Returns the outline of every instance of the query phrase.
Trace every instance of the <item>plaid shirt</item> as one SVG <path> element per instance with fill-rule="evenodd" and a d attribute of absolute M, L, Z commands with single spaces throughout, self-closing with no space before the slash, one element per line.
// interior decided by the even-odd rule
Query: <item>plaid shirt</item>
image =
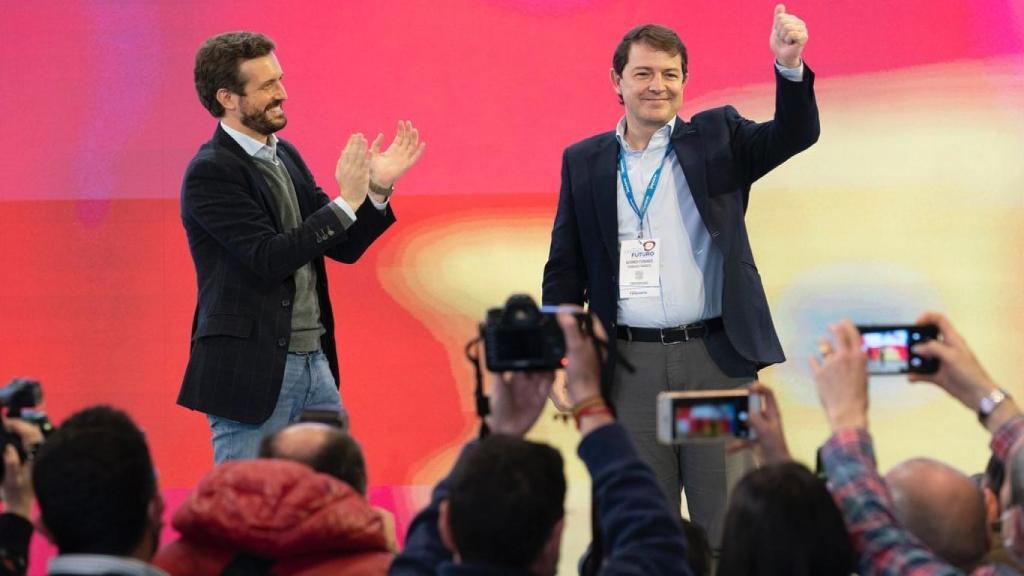
<path fill-rule="evenodd" d="M 860 557 L 860 574 L 864 576 L 881 575 L 951 576 L 965 573 L 941 559 L 899 524 L 893 513 L 889 493 L 878 472 L 871 437 L 865 429 L 850 428 L 837 431 L 822 448 L 822 457 L 829 481 L 829 488 L 841 511 Z M 993 454 L 1005 461 L 1012 445 L 1024 436 L 1024 415 L 1014 419 L 1002 426 L 993 437 L 991 444 Z M 972 576 L 1006 576 L 1018 573 L 1007 567 L 989 565 L 973 570 Z"/>

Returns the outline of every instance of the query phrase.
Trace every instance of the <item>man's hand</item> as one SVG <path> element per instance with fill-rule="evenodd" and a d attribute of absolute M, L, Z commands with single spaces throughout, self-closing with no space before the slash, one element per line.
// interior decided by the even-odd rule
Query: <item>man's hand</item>
<path fill-rule="evenodd" d="M 867 358 L 861 347 L 861 335 L 855 326 L 847 319 L 829 327 L 835 344 L 829 344 L 827 340 L 822 339 L 822 347 L 825 351 L 823 359 L 809 358 L 819 397 L 833 432 L 849 427 L 867 428 L 868 392 Z"/>
<path fill-rule="evenodd" d="M 568 398 L 574 405 L 601 394 L 601 385 L 600 364 L 592 337 L 581 330 L 575 314 L 582 311 L 579 307 L 566 305 L 561 308 L 557 315 L 558 322 L 563 332 L 567 350 L 566 381 L 566 391 Z M 595 318 L 591 317 L 591 325 L 596 337 L 602 340 L 606 340 L 602 324 Z"/>
<path fill-rule="evenodd" d="M 4 478 L 0 490 L 6 511 L 19 515 L 26 519 L 31 521 L 31 510 L 34 497 L 34 493 L 31 481 L 31 462 L 22 462 L 15 447 L 9 444 L 3 449 Z M 27 452 L 34 450 L 35 446 L 43 441 L 43 436 L 38 426 L 21 420 L 13 419 L 5 419 L 3 425 L 10 434 L 15 437 L 15 441 L 19 441 Z"/>
<path fill-rule="evenodd" d="M 770 36 L 770 46 L 778 63 L 782 66 L 788 68 L 798 68 L 802 63 L 802 53 L 807 42 L 808 36 L 806 25 L 802 20 L 793 15 L 786 13 L 786 7 L 782 4 L 776 5 L 772 32 Z"/>
<path fill-rule="evenodd" d="M 531 428 L 541 414 L 551 389 L 554 378 L 554 371 L 513 371 L 501 373 L 486 372 L 489 391 L 490 414 L 484 419 L 492 433 L 521 437 Z M 482 349 L 479 362 L 485 363 L 486 355 Z"/>
<path fill-rule="evenodd" d="M 922 374 L 912 373 L 907 376 L 910 382 L 932 382 L 954 397 L 972 411 L 978 410 L 982 399 L 998 387 L 983 368 L 963 338 L 944 315 L 933 312 L 927 312 L 918 319 L 917 324 L 933 324 L 938 327 L 941 340 L 932 340 L 914 345 L 913 352 L 925 358 L 938 358 L 940 367 L 934 374 Z M 996 420 L 990 419 L 986 424 L 996 424 L 1020 413 L 1014 404 L 1008 400 L 1003 403 L 1006 407 L 999 410 L 1006 417 Z"/>
<path fill-rule="evenodd" d="M 756 432 L 756 438 L 748 440 L 741 440 L 729 446 L 728 451 L 731 453 L 747 447 L 753 448 L 756 459 L 759 463 L 769 465 L 788 461 L 792 459 L 785 439 L 781 416 L 776 399 L 772 390 L 760 382 L 756 382 L 749 388 L 752 396 L 756 394 L 760 399 L 760 410 L 751 410 L 749 414 L 749 424 Z"/>
<path fill-rule="evenodd" d="M 419 134 L 410 121 L 399 121 L 395 138 L 384 152 L 379 152 L 379 147 L 383 137 L 382 133 L 376 137 L 371 147 L 370 175 L 374 184 L 382 188 L 390 188 L 410 168 L 417 162 L 424 150 L 425 144 L 419 141 Z"/>
<path fill-rule="evenodd" d="M 366 138 L 359 132 L 350 137 L 340 156 L 336 166 L 335 177 L 339 187 L 341 197 L 354 211 L 359 209 L 368 194 L 369 182 L 370 159 L 371 155 Z"/>
<path fill-rule="evenodd" d="M 581 330 L 576 314 L 583 311 L 576 305 L 563 305 L 557 315 L 558 322 L 563 331 L 567 353 L 567 362 L 565 370 L 566 389 L 567 397 L 575 407 L 583 401 L 601 397 L 601 361 L 595 348 L 595 339 L 607 342 L 607 337 L 602 325 L 598 319 L 591 315 L 589 325 L 593 333 L 592 335 Z M 577 416 L 580 433 L 584 436 L 601 427 L 613 423 L 614 419 L 608 410 L 602 410 Z M 597 406 L 604 406 L 602 400 Z"/>

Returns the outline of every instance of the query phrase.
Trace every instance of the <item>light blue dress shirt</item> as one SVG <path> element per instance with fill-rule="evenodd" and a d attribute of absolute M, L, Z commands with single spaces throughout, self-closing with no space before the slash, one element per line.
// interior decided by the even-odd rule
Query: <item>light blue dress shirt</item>
<path fill-rule="evenodd" d="M 616 135 L 623 153 L 628 175 L 636 203 L 640 205 L 651 178 L 663 161 L 665 165 L 643 223 L 643 237 L 657 239 L 662 252 L 660 256 L 660 295 L 656 297 L 618 299 L 617 324 L 635 327 L 668 328 L 721 316 L 721 307 L 724 256 L 713 241 L 698 211 L 680 163 L 674 152 L 665 157 L 665 148 L 671 145 L 671 135 L 678 119 L 673 119 L 655 133 L 644 150 L 631 150 L 625 139 L 626 119 L 623 115 L 616 128 Z M 641 223 L 626 198 L 621 179 L 617 171 L 618 241 L 635 240 Z M 785 68 L 776 63 L 776 69 L 789 81 L 802 81 L 803 65 L 793 69 Z"/>

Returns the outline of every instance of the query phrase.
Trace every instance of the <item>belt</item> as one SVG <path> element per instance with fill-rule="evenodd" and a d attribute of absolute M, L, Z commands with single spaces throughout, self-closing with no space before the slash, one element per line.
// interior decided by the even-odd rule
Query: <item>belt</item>
<path fill-rule="evenodd" d="M 669 344 L 688 341 L 694 339 L 703 338 L 713 333 L 723 329 L 723 323 L 720 317 L 714 318 L 677 327 L 660 329 L 656 328 L 640 328 L 621 325 L 616 328 L 616 334 L 619 339 L 630 341 Z"/>

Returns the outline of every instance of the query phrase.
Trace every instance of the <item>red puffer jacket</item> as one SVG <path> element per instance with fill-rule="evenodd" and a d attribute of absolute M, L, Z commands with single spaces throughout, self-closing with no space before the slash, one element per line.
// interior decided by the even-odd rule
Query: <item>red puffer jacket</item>
<path fill-rule="evenodd" d="M 275 561 L 272 574 L 312 576 L 324 574 L 385 575 L 393 557 L 387 548 L 384 521 L 365 499 L 346 483 L 297 463 L 283 460 L 258 459 L 224 463 L 215 468 L 201 480 L 196 489 L 174 514 L 173 525 L 183 536 L 158 552 L 152 563 L 173 575 L 212 576 L 220 574 L 228 564 L 241 553 Z"/>

